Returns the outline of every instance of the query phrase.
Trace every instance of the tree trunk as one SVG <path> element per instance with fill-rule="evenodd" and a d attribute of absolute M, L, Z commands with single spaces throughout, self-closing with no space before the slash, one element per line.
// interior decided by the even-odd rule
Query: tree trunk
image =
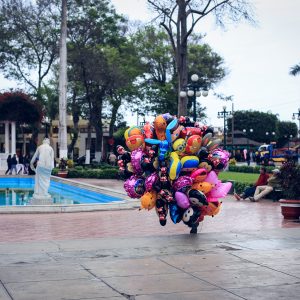
<path fill-rule="evenodd" d="M 89 120 L 88 127 L 88 132 L 86 146 L 86 155 L 85 164 L 90 164 L 91 161 L 90 158 L 91 141 L 91 124 Z"/>
<path fill-rule="evenodd" d="M 118 110 L 121 105 L 121 101 L 117 101 L 115 102 L 114 103 L 114 104 L 112 108 L 111 121 L 110 119 L 109 130 L 109 136 L 112 137 L 114 132 L 114 128 L 116 121 Z"/>
<path fill-rule="evenodd" d="M 101 156 L 103 159 L 103 157 L 105 158 L 106 151 L 105 151 L 106 149 L 102 149 L 102 142 L 103 134 L 102 125 L 99 126 L 97 123 L 96 126 L 94 126 L 96 132 L 96 136 L 95 153 L 95 159 L 97 162 L 101 162 Z M 101 124 L 101 120 L 98 122 L 96 122 Z M 104 144 L 103 147 L 104 148 Z"/>
<path fill-rule="evenodd" d="M 67 157 L 68 152 L 67 147 L 67 127 L 66 123 L 67 113 L 67 49 L 66 45 L 67 33 L 67 0 L 62 0 L 62 7 L 61 28 L 60 47 L 59 80 L 59 151 L 59 158 Z"/>
<path fill-rule="evenodd" d="M 186 88 L 188 82 L 187 77 L 188 70 L 187 69 L 187 41 L 186 37 L 187 31 L 186 6 L 185 0 L 177 0 L 178 6 L 178 30 L 180 31 L 177 35 L 177 48 L 176 57 L 178 69 L 178 116 L 185 116 L 187 113 L 187 97 L 180 97 L 179 94 L 182 89 Z"/>

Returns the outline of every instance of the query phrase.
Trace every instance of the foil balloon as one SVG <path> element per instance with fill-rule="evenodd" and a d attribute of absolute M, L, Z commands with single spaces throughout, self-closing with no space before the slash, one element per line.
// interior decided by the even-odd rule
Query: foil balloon
<path fill-rule="evenodd" d="M 156 191 L 149 191 L 151 192 L 146 192 L 141 198 L 141 208 L 139 209 L 145 209 L 150 210 L 155 207 L 156 202 L 157 198 L 157 194 Z"/>
<path fill-rule="evenodd" d="M 132 151 L 137 149 L 141 147 L 144 148 L 145 144 L 143 135 L 131 135 L 133 136 L 129 136 L 126 140 L 126 146 Z"/>
<path fill-rule="evenodd" d="M 198 135 L 192 135 L 187 139 L 186 146 L 185 150 L 186 154 L 192 155 L 197 153 L 200 150 L 202 138 Z"/>
<path fill-rule="evenodd" d="M 186 208 L 190 207 L 190 203 L 189 199 L 186 194 L 185 194 L 181 192 L 176 192 L 175 195 L 176 202 L 178 206 L 184 209 L 188 209 Z"/>
<path fill-rule="evenodd" d="M 205 194 L 200 191 L 194 189 L 190 189 L 188 193 L 189 201 L 190 201 L 192 205 L 198 206 L 200 207 L 204 205 L 208 205 L 208 202 L 206 197 Z"/>
<path fill-rule="evenodd" d="M 157 173 L 152 173 L 152 174 L 147 177 L 146 176 L 145 183 L 146 191 L 151 191 L 154 187 L 155 189 L 155 186 L 159 180 L 159 177 Z"/>
<path fill-rule="evenodd" d="M 134 175 L 131 176 L 131 177 L 124 182 L 124 188 L 127 193 L 128 196 L 132 198 L 139 198 L 144 194 L 145 190 L 144 179 L 138 177 Z"/>
<path fill-rule="evenodd" d="M 171 202 L 170 204 L 169 202 L 169 211 L 170 217 L 174 224 L 179 223 L 182 219 L 183 214 L 184 210 L 181 209 L 175 202 Z"/>
<path fill-rule="evenodd" d="M 201 219 L 200 220 L 201 214 L 201 208 L 199 207 L 193 206 L 184 211 L 183 215 L 182 220 L 187 226 L 192 227 L 193 227 L 198 224 Z"/>
<path fill-rule="evenodd" d="M 207 176 L 208 172 L 205 168 L 200 168 L 192 172 L 190 176 L 193 180 L 194 183 L 203 182 Z"/>
<path fill-rule="evenodd" d="M 156 135 L 157 139 L 162 141 L 165 140 L 166 140 L 166 129 L 167 125 L 166 121 L 162 115 L 160 115 L 156 117 L 154 121 L 154 128 Z"/>
<path fill-rule="evenodd" d="M 232 186 L 232 183 L 230 182 L 223 183 L 219 182 L 210 192 L 210 197 L 217 198 L 222 198 L 226 196 L 230 190 Z"/>
<path fill-rule="evenodd" d="M 193 182 L 193 180 L 188 176 L 181 176 L 174 182 L 173 187 L 173 189 L 176 191 L 181 191 L 188 188 L 192 186 Z"/>
<path fill-rule="evenodd" d="M 142 158 L 144 154 L 143 150 L 140 147 L 139 149 L 132 151 L 131 156 L 131 164 L 133 168 L 134 173 L 138 175 L 142 174 L 144 172 L 141 165 Z"/>

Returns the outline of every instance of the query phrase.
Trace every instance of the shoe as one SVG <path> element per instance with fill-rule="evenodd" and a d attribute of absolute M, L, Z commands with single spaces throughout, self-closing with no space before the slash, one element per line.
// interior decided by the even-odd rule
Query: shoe
<path fill-rule="evenodd" d="M 249 199 L 251 202 L 255 202 L 257 201 L 253 198 L 255 197 L 249 197 Z"/>
<path fill-rule="evenodd" d="M 197 234 L 197 227 L 192 227 L 190 231 L 190 234 Z"/>
<path fill-rule="evenodd" d="M 235 196 L 236 200 L 240 201 L 242 198 L 240 197 L 241 196 L 236 193 L 234 193 L 234 198 Z"/>

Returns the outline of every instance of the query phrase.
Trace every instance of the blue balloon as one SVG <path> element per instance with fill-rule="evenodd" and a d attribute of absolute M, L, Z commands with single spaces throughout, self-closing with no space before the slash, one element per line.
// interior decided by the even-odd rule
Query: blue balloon
<path fill-rule="evenodd" d="M 170 204 L 169 202 L 169 207 L 170 217 L 174 224 L 179 223 L 182 219 L 182 218 L 184 211 L 175 203 L 177 202 L 171 202 Z"/>

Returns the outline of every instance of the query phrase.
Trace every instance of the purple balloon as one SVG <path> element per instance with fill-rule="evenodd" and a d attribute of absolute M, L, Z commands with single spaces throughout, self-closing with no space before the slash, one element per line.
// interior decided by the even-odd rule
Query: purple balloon
<path fill-rule="evenodd" d="M 159 180 L 159 178 L 158 174 L 154 172 L 155 173 L 153 173 L 147 177 L 146 177 L 145 181 L 146 191 L 151 191 L 153 189 L 153 185 Z"/>
<path fill-rule="evenodd" d="M 134 198 L 139 198 L 144 194 L 145 190 L 144 179 L 138 177 L 134 175 L 132 176 L 124 182 L 124 188 L 127 193 L 129 197 Z"/>
<path fill-rule="evenodd" d="M 139 175 L 143 173 L 143 170 L 141 166 L 141 161 L 144 154 L 143 150 L 141 148 L 135 149 L 137 150 L 132 151 L 131 156 L 131 162 L 133 169 L 134 173 L 138 175 Z"/>
<path fill-rule="evenodd" d="M 186 187 L 191 186 L 192 186 L 193 182 L 193 179 L 191 177 L 187 176 L 180 176 L 175 182 L 173 185 L 173 189 L 176 191 L 178 191 Z"/>
<path fill-rule="evenodd" d="M 190 207 L 190 202 L 188 196 L 181 192 L 176 192 L 175 194 L 175 198 L 178 206 L 184 209 L 186 209 Z"/>

